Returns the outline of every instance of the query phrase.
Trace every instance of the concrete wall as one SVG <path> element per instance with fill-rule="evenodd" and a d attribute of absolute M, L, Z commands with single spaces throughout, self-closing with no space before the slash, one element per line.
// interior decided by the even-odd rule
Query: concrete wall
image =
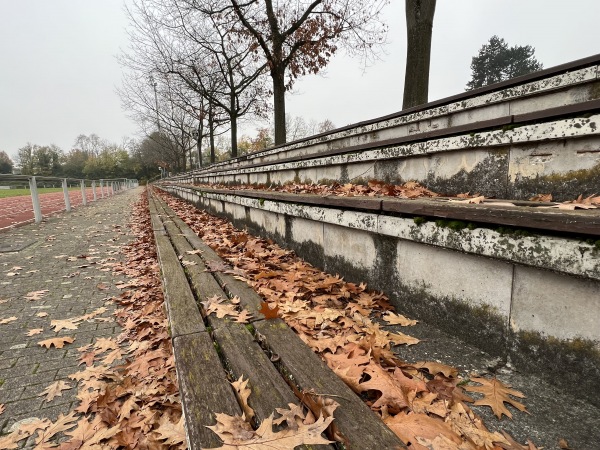
<path fill-rule="evenodd" d="M 174 185 L 163 189 L 195 203 L 210 212 L 227 217 L 238 227 L 247 227 L 254 233 L 271 238 L 282 245 L 292 249 L 309 262 L 331 273 L 338 273 L 350 281 L 367 281 L 370 287 L 387 293 L 398 310 L 450 332 L 493 354 L 509 357 L 522 368 L 547 376 L 559 369 L 584 372 L 590 376 L 574 385 L 562 386 L 581 394 L 595 388 L 595 381 L 600 374 L 600 251 L 584 241 L 542 235 L 518 237 L 501 234 L 490 228 L 454 230 L 439 227 L 433 221 L 417 225 L 412 219 L 315 206 L 254 199 L 240 196 L 211 193 Z"/>

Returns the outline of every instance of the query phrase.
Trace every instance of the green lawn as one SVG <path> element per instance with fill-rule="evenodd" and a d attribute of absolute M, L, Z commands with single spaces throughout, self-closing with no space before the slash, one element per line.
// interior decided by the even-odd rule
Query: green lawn
<path fill-rule="evenodd" d="M 0 189 L 0 198 L 5 198 L 9 197 L 22 196 L 30 195 L 30 189 Z M 38 188 L 38 194 L 57 192 L 62 192 L 62 188 Z M 77 187 L 78 188 L 69 188 L 70 191 L 81 189 Z"/>

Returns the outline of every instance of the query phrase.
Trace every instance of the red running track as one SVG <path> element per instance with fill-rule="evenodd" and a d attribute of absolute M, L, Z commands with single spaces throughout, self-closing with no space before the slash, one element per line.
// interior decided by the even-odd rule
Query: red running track
<path fill-rule="evenodd" d="M 34 220 L 33 206 L 31 196 L 20 196 L 4 198 L 0 198 L 0 230 L 28 223 Z M 53 193 L 39 194 L 42 217 L 46 217 L 53 213 L 60 212 L 65 210 L 64 197 L 62 192 L 57 192 Z M 82 205 L 82 197 L 81 190 L 69 191 L 70 204 L 72 208 Z M 86 195 L 87 202 L 93 201 L 93 192 L 92 188 L 86 188 Z M 101 197 L 99 188 L 96 189 L 98 199 L 102 198 Z M 106 197 L 108 191 L 105 187 L 104 194 Z"/>

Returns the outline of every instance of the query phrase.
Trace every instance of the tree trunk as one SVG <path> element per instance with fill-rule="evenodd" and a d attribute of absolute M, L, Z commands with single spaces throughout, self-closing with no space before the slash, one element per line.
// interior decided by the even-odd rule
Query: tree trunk
<path fill-rule="evenodd" d="M 208 116 L 209 128 L 210 155 L 210 162 L 211 164 L 215 163 L 215 153 L 214 130 L 214 120 L 212 104 L 209 108 Z"/>
<path fill-rule="evenodd" d="M 235 158 L 238 156 L 237 129 L 237 117 L 235 114 L 230 116 L 230 122 L 231 144 L 231 158 Z"/>
<path fill-rule="evenodd" d="M 428 92 L 432 31 L 436 0 L 406 0 L 407 44 L 407 52 L 403 104 L 403 109 L 427 103 L 428 99 Z"/>
<path fill-rule="evenodd" d="M 279 70 L 272 69 L 271 74 L 273 81 L 274 107 L 274 111 L 275 145 L 286 144 L 285 104 L 285 72 L 283 69 Z"/>
<path fill-rule="evenodd" d="M 201 119 L 199 120 L 198 131 L 197 147 L 198 157 L 198 167 L 202 168 L 202 146 L 203 126 L 203 120 Z"/>

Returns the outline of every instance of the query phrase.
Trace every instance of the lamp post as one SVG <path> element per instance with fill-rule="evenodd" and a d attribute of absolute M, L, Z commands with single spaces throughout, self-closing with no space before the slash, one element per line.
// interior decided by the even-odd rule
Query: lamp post
<path fill-rule="evenodd" d="M 154 93 L 155 104 L 156 114 L 156 122 L 159 134 L 161 132 L 161 128 L 159 116 L 159 112 L 157 94 L 157 83 L 154 78 L 152 74 L 151 73 L 148 77 L 151 85 L 153 87 Z"/>

